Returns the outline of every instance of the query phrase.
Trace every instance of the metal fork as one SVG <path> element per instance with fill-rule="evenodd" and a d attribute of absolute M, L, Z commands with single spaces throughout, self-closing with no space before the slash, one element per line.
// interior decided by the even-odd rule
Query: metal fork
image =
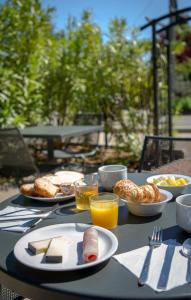
<path fill-rule="evenodd" d="M 140 285 L 144 285 L 146 282 L 148 278 L 149 269 L 151 258 L 152 253 L 153 249 L 160 246 L 162 242 L 162 228 L 159 226 L 154 226 L 153 232 L 149 242 L 149 250 L 146 257 L 141 273 L 139 278 L 138 281 Z"/>

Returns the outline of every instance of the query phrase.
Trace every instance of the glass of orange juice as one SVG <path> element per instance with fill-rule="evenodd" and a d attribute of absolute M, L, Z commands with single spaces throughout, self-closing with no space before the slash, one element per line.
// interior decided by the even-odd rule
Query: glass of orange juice
<path fill-rule="evenodd" d="M 98 177 L 97 173 L 93 173 L 93 174 L 86 175 L 83 179 L 78 180 L 74 182 L 75 190 L 75 194 L 76 208 L 80 210 L 86 210 L 90 209 L 90 196 L 98 194 Z"/>
<path fill-rule="evenodd" d="M 92 222 L 95 226 L 96 225 L 103 227 L 107 229 L 112 229 L 116 227 L 118 222 L 118 206 L 119 198 L 116 194 L 110 193 L 100 193 L 98 194 L 90 197 L 90 207 Z"/>

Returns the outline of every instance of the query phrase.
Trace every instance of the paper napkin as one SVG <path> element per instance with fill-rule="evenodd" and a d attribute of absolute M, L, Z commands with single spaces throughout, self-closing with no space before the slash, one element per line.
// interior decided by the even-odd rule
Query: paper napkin
<path fill-rule="evenodd" d="M 167 285 L 165 289 L 158 288 L 159 279 L 161 275 L 161 270 L 165 271 L 163 265 L 167 262 L 165 259 L 168 245 L 173 243 L 171 241 L 167 241 L 167 243 L 163 243 L 160 247 L 154 249 L 152 253 L 150 265 L 149 270 L 148 279 L 146 283 L 147 285 L 156 291 L 160 292 L 169 290 L 187 283 L 186 278 L 188 259 L 181 254 L 182 245 L 181 247 L 180 244 L 174 243 L 175 248 L 172 258 L 171 256 L 170 272 L 169 270 Z M 135 250 L 114 256 L 114 260 L 115 259 L 122 265 L 134 274 L 138 278 L 140 276 L 146 256 L 150 246 L 144 246 L 146 247 L 139 248 Z"/>
<path fill-rule="evenodd" d="M 36 209 L 29 209 L 21 207 L 8 206 L 2 210 L 0 210 L 0 217 L 5 217 L 3 218 L 9 217 L 24 216 L 29 215 L 30 217 L 29 219 L 23 220 L 9 220 L 1 222 L 0 223 L 0 230 L 5 231 L 24 232 L 25 232 L 39 219 L 32 219 L 33 215 L 35 215 L 40 211 Z"/>

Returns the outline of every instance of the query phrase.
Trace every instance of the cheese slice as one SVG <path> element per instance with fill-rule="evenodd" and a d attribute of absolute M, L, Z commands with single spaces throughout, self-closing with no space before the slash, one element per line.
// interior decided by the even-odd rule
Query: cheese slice
<path fill-rule="evenodd" d="M 52 239 L 44 239 L 46 240 L 42 240 L 31 242 L 28 243 L 28 248 L 32 253 L 36 255 L 47 251 L 49 244 L 51 240 Z"/>
<path fill-rule="evenodd" d="M 53 238 L 49 238 L 49 239 L 40 240 L 31 242 L 28 243 L 28 248 L 32 253 L 36 255 L 47 251 L 49 245 L 52 239 Z M 57 238 L 61 236 L 56 236 L 58 237 L 54 237 Z"/>
<path fill-rule="evenodd" d="M 58 263 L 62 262 L 62 259 L 64 251 L 70 242 L 70 241 L 63 237 L 59 237 L 55 238 L 52 238 L 52 239 L 48 247 L 48 249 L 45 256 L 46 258 L 46 262 L 53 263 Z"/>

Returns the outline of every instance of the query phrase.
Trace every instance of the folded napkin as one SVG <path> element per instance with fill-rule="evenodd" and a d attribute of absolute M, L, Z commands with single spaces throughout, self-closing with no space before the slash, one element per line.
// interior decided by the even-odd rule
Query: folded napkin
<path fill-rule="evenodd" d="M 180 244 L 173 242 L 169 240 L 164 243 L 159 247 L 154 249 L 152 253 L 149 270 L 148 279 L 146 283 L 147 285 L 156 291 L 160 292 L 169 290 L 187 283 L 186 278 L 188 259 L 181 254 L 182 245 L 181 247 Z M 144 264 L 144 262 L 149 249 L 149 245 L 129 252 L 113 256 L 118 262 L 134 274 L 138 279 L 140 275 Z M 169 263 L 170 258 L 170 269 L 168 274 L 168 278 L 167 285 L 165 289 L 159 287 L 159 280 L 166 269 L 166 267 Z M 167 256 L 167 248 L 169 245 L 174 246 L 172 253 L 172 257 Z"/>
<path fill-rule="evenodd" d="M 36 215 L 40 211 L 36 209 L 29 209 L 21 207 L 7 206 L 7 207 L 0 211 L 0 217 L 6 218 L 17 217 L 21 216 L 20 217 L 29 215 L 29 219 L 23 220 L 9 220 L 1 222 L 0 223 L 0 230 L 5 231 L 24 232 L 25 232 L 35 224 L 39 219 L 35 219 L 35 221 L 32 217 Z"/>

